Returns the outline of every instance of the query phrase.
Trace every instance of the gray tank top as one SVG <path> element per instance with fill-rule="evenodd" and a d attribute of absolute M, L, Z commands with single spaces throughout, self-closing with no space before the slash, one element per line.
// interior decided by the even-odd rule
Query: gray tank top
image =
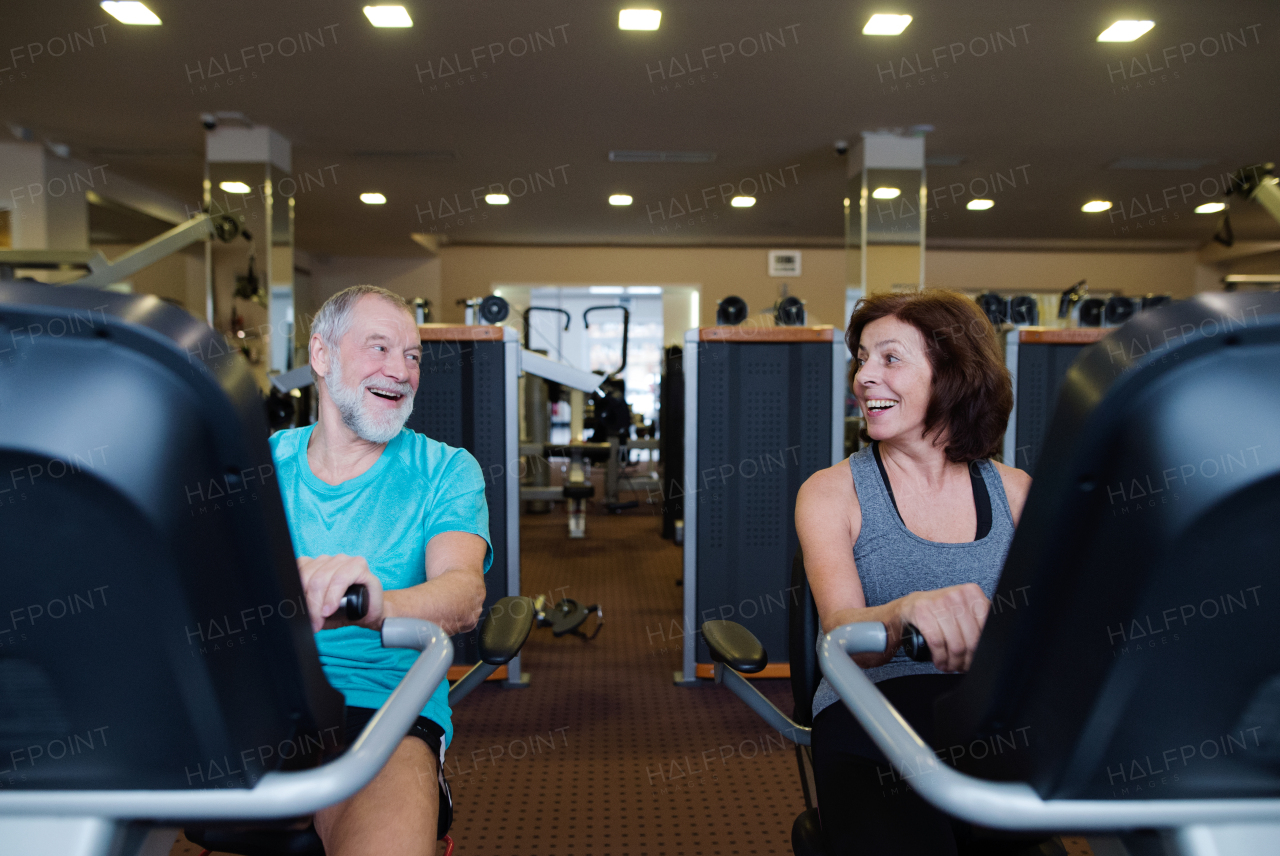
<path fill-rule="evenodd" d="M 979 584 L 988 598 L 992 598 L 1014 533 L 1013 517 L 996 467 L 988 460 L 975 462 L 991 501 L 991 523 L 989 532 L 979 540 L 961 543 L 932 542 L 915 535 L 903 523 L 880 472 L 871 446 L 851 455 L 849 462 L 862 517 L 860 534 L 852 550 L 867 606 L 879 606 L 915 591 L 932 590 L 969 582 Z M 914 674 L 941 674 L 931 662 L 917 663 L 899 652 L 889 663 L 864 671 L 873 682 Z M 812 707 L 813 716 L 840 699 L 824 677 L 815 695 Z"/>

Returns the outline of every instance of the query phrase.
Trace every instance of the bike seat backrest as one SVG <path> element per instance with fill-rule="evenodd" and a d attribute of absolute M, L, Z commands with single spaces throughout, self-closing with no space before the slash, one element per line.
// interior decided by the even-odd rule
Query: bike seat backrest
<path fill-rule="evenodd" d="M 1027 781 L 1045 798 L 1223 798 L 1280 794 L 1280 649 L 1274 642 L 1280 602 L 1280 294 L 1215 294 L 1146 311 L 1083 353 L 1067 374 L 1032 486 L 971 671 L 956 692 L 937 703 L 938 742 L 964 770 L 992 778 Z"/>
<path fill-rule="evenodd" d="M 119 789 L 250 787 L 268 769 L 311 765 L 340 748 L 343 701 L 321 672 L 268 444 L 261 396 L 244 359 L 202 322 L 154 297 L 0 280 L 0 427 L 0 593 L 0 755 L 13 769 L 6 788 Z"/>

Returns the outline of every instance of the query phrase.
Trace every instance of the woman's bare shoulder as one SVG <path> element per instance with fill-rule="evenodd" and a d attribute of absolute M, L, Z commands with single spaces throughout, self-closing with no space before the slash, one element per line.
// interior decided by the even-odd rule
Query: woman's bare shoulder
<path fill-rule="evenodd" d="M 1021 513 L 1031 486 L 1032 480 L 1029 474 L 1022 470 L 993 461 L 996 471 L 1000 476 L 1015 524 L 1020 520 Z"/>
<path fill-rule="evenodd" d="M 802 518 L 809 518 L 814 524 L 827 524 L 836 516 L 844 516 L 856 529 L 860 521 L 860 509 L 848 461 L 846 458 L 839 463 L 815 472 L 802 485 L 798 494 L 796 507 L 797 523 L 803 525 Z"/>

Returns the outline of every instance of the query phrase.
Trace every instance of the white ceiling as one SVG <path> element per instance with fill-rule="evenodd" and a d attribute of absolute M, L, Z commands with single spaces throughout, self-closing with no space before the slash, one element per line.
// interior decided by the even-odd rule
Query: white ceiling
<path fill-rule="evenodd" d="M 930 243 L 1144 240 L 1155 246 L 1193 246 L 1208 240 L 1218 218 L 1191 213 L 1195 205 L 1216 197 L 1226 171 L 1280 157 L 1280 122 L 1272 98 L 1280 73 L 1280 4 L 1269 2 L 897 2 L 780 2 L 659 0 L 663 24 L 658 32 L 622 32 L 615 26 L 621 3 L 496 0 L 492 2 L 409 2 L 412 30 L 375 30 L 361 14 L 361 0 L 291 2 L 147 0 L 163 27 L 127 27 L 114 22 L 91 0 L 4 0 L 8 71 L 0 72 L 0 117 L 70 147 L 73 155 L 195 202 L 203 173 L 202 111 L 236 110 L 292 140 L 295 172 L 330 178 L 297 195 L 297 243 L 312 252 L 354 255 L 415 255 L 423 252 L 408 236 L 434 227 L 454 243 L 681 244 L 838 243 L 843 233 L 844 164 L 832 142 L 869 130 L 929 125 L 926 152 L 961 162 L 929 168 L 929 185 L 944 190 L 928 225 Z M 474 190 L 496 184 L 519 193 L 522 179 L 538 187 L 503 208 L 481 205 L 457 218 L 439 218 L 442 202 L 470 206 Z M 610 150 L 714 151 L 712 163 L 610 163 Z M 1156 28 L 1133 44 L 1098 44 L 1094 37 L 1117 17 L 1151 18 Z M 908 12 L 916 18 L 900 38 L 866 37 L 859 31 L 872 11 Z M 718 189 L 769 173 L 774 181 L 752 209 L 729 208 Z M 1237 239 L 1280 239 L 1280 226 L 1242 204 L 1232 217 Z M 1108 169 L 1119 158 L 1191 159 L 1192 169 Z M 998 174 L 1005 178 L 989 212 L 967 212 L 962 203 Z M 1109 198 L 1123 209 L 1084 215 L 1079 206 L 1090 198 Z M 358 202 L 359 192 L 383 191 L 390 201 L 377 209 Z M 79 32 L 79 49 L 54 58 L 58 39 Z M 610 193 L 632 194 L 631 208 L 610 208 Z M 239 66 L 246 69 L 213 77 L 210 63 Z M 310 49 L 282 56 L 306 32 Z M 448 76 L 449 66 L 476 68 Z"/>

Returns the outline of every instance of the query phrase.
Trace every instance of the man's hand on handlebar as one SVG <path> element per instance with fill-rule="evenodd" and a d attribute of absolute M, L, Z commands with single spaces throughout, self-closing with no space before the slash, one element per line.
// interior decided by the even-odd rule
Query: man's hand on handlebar
<path fill-rule="evenodd" d="M 977 584 L 967 583 L 961 585 L 926 591 L 914 592 L 903 598 L 899 613 L 900 623 L 898 630 L 901 636 L 903 624 L 914 625 L 924 638 L 936 668 L 944 672 L 966 672 L 970 667 L 991 603 Z"/>
<path fill-rule="evenodd" d="M 364 558 L 338 554 L 334 556 L 300 557 L 297 560 L 313 630 L 328 629 L 351 625 L 380 630 L 384 615 L 383 590 L 380 581 L 370 570 Z M 367 591 L 367 611 L 363 617 L 356 620 L 348 619 L 346 609 L 342 608 L 344 596 L 352 585 L 363 585 Z"/>

